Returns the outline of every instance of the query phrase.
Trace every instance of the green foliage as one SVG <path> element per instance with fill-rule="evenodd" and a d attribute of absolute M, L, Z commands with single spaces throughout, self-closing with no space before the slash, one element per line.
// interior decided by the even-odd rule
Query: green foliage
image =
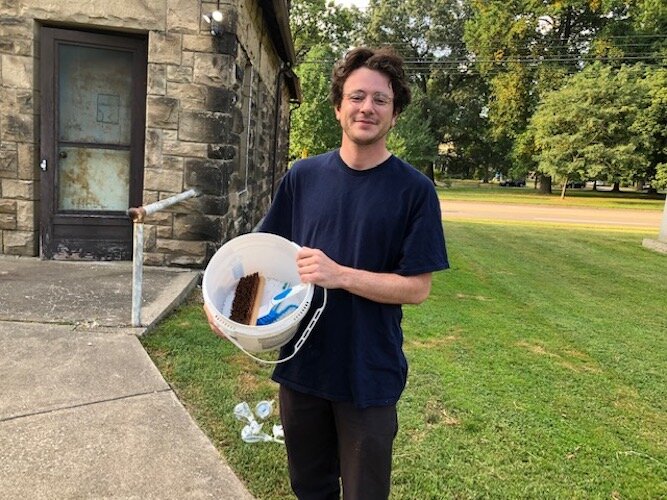
<path fill-rule="evenodd" d="M 652 68 L 646 68 L 646 74 L 643 83 L 646 89 L 648 102 L 646 106 L 638 115 L 629 132 L 636 134 L 641 139 L 640 146 L 647 159 L 648 163 L 645 179 L 650 180 L 654 178 L 655 187 L 667 187 L 667 68 Z"/>
<path fill-rule="evenodd" d="M 596 63 L 574 76 L 560 89 L 546 95 L 531 120 L 529 129 L 534 138 L 535 156 L 540 171 L 561 179 L 599 179 L 614 182 L 643 180 L 656 174 L 650 170 L 651 159 L 659 156 L 655 149 L 664 150 L 667 137 L 665 131 L 665 118 L 667 111 L 665 104 L 664 71 L 656 72 L 647 69 L 641 65 L 623 66 L 618 70 Z"/>
<path fill-rule="evenodd" d="M 660 67 L 667 56 L 667 4 L 662 0 L 530 0 L 471 0 L 464 2 L 453 0 L 370 0 L 366 13 L 338 5 L 328 0 L 292 0 L 291 22 L 299 62 L 309 61 L 298 69 L 306 97 L 302 109 L 295 112 L 295 125 L 291 141 L 291 157 L 319 152 L 338 143 L 338 127 L 333 125 L 331 111 L 323 109 L 325 84 L 314 67 L 315 61 L 326 62 L 318 71 L 328 80 L 329 64 L 351 46 L 361 43 L 373 46 L 389 44 L 405 57 L 408 76 L 424 97 L 421 114 L 423 123 L 415 119 L 416 127 L 403 126 L 411 120 L 411 114 L 402 117 L 389 142 L 393 151 L 419 158 L 428 156 L 414 148 L 420 141 L 433 138 L 439 143 L 441 155 L 435 159 L 442 175 L 487 178 L 495 171 L 520 177 L 536 169 L 534 134 L 526 131 L 542 98 L 597 61 L 615 68 L 640 61 Z M 618 161 L 611 159 L 608 151 L 600 151 L 599 166 L 616 163 L 614 175 L 628 180 L 665 182 L 664 136 L 659 130 L 667 130 L 661 106 L 646 110 L 646 123 L 634 122 L 635 139 L 630 147 L 617 146 Z M 585 168 L 575 158 L 574 164 L 560 173 L 580 174 L 592 167 L 588 162 Z M 632 172 L 626 171 L 632 155 L 645 160 L 634 164 Z M 317 47 L 326 47 L 326 53 L 307 55 Z M 426 133 L 423 124 L 428 124 L 431 133 Z M 335 139 L 327 135 L 335 131 Z"/>
<path fill-rule="evenodd" d="M 655 183 L 656 187 L 660 187 L 664 188 L 667 187 L 667 163 L 662 163 L 657 166 L 656 172 Z"/>
<path fill-rule="evenodd" d="M 659 64 L 663 64 L 665 56 L 667 56 L 667 39 L 664 35 L 667 31 L 667 4 L 661 0 L 640 0 L 627 3 L 627 17 L 609 25 L 600 31 L 593 44 L 593 52 L 599 56 L 610 57 L 612 65 L 615 58 L 621 58 L 626 57 L 630 59 L 641 57 L 647 62 Z"/>
<path fill-rule="evenodd" d="M 407 62 L 406 66 L 417 90 L 421 93 L 420 103 L 422 118 L 430 129 L 430 133 L 425 133 L 417 119 L 416 126 L 402 126 L 401 137 L 414 144 L 419 143 L 425 137 L 429 145 L 432 138 L 443 146 L 444 153 L 437 161 L 442 171 L 450 175 L 476 175 L 479 169 L 481 177 L 487 176 L 487 171 L 500 168 L 504 155 L 498 154 L 499 146 L 488 135 L 488 123 L 484 111 L 487 104 L 488 88 L 480 75 L 462 72 L 462 63 L 467 57 L 467 50 L 462 41 L 464 24 L 469 14 L 468 4 L 452 0 L 436 0 L 428 2 L 417 0 L 374 0 L 369 3 L 369 19 L 365 41 L 372 45 L 389 44 L 401 53 Z M 392 139 L 392 147 L 398 140 Z M 410 121 L 402 118 L 403 124 Z"/>
<path fill-rule="evenodd" d="M 416 84 L 425 92 L 430 72 L 428 63 L 435 61 L 452 51 L 453 46 L 460 48 L 460 37 L 462 26 L 463 6 L 454 0 L 433 0 L 427 3 L 420 0 L 371 0 L 368 9 L 368 23 L 366 27 L 364 41 L 371 45 L 378 46 L 388 44 L 392 46 L 412 65 L 420 70 L 411 72 Z"/>
<path fill-rule="evenodd" d="M 632 16 L 634 29 L 639 33 L 647 35 L 664 35 L 667 33 L 667 4 L 661 0 L 639 0 L 630 4 L 633 9 Z M 663 39 L 662 41 L 656 41 L 664 47 L 667 41 Z"/>
<path fill-rule="evenodd" d="M 424 172 L 430 167 L 435 160 L 437 154 L 438 140 L 434 135 L 430 123 L 430 119 L 427 113 L 426 106 L 427 100 L 425 95 L 418 89 L 414 89 L 412 102 L 398 118 L 396 126 L 392 131 L 388 140 L 388 147 L 390 151 Z"/>
<path fill-rule="evenodd" d="M 511 64 L 513 70 L 506 73 L 501 73 L 491 79 L 491 96 L 489 104 L 489 119 L 493 125 L 492 130 L 493 137 L 497 139 L 504 137 L 514 138 L 521 133 L 531 111 L 531 107 L 526 105 L 532 101 L 530 82 L 530 77 L 524 66 L 520 64 Z"/>
<path fill-rule="evenodd" d="M 332 63 L 334 56 L 330 49 L 322 45 L 317 45 L 308 52 L 304 62 L 297 68 L 296 72 L 300 79 L 304 97 L 302 104 L 292 113 L 290 144 L 290 158 L 294 159 L 323 153 L 339 146 L 341 138 L 341 129 L 336 119 L 329 96 Z"/>
<path fill-rule="evenodd" d="M 474 55 L 476 68 L 487 78 L 490 90 L 488 113 L 492 136 L 497 139 L 503 137 L 516 137 L 525 127 L 526 120 L 534 106 L 537 96 L 531 95 L 525 68 L 517 60 L 536 37 L 530 23 L 536 23 L 522 14 L 526 7 L 523 2 L 510 3 L 497 1 L 486 2 L 480 1 L 471 2 L 473 14 L 466 22 L 464 36 L 468 49 Z"/>
<path fill-rule="evenodd" d="M 517 178 L 518 177 L 526 177 L 530 171 L 537 171 L 538 165 L 535 159 L 536 155 L 535 138 L 533 129 L 529 127 L 517 137 L 513 144 L 511 154 Z"/>
<path fill-rule="evenodd" d="M 487 110 L 489 90 L 487 84 L 479 74 L 463 74 L 453 71 L 436 68 L 431 74 L 428 87 L 428 94 L 430 98 L 431 115 L 437 127 L 439 136 L 444 147 L 440 160 L 441 168 L 449 175 L 467 178 L 489 178 L 489 174 L 495 171 L 507 172 L 507 143 L 503 139 L 497 140 L 491 136 Z"/>
<path fill-rule="evenodd" d="M 293 37 L 297 59 L 297 63 L 301 63 L 315 46 L 322 45 L 329 47 L 334 54 L 341 54 L 357 41 L 365 19 L 364 15 L 356 8 L 345 8 L 330 0 L 292 0 L 290 7 L 290 26 Z"/>
<path fill-rule="evenodd" d="M 389 134 L 387 138 L 387 147 L 390 152 L 396 156 L 405 160 L 412 164 L 413 166 L 417 166 L 408 159 L 407 149 L 405 139 L 398 131 L 396 126 Z"/>
<path fill-rule="evenodd" d="M 500 0 L 473 0 L 471 4 L 474 14 L 465 24 L 465 39 L 469 50 L 474 56 L 477 68 L 487 77 L 492 91 L 489 106 L 489 117 L 494 137 L 499 138 L 505 136 L 513 140 L 521 134 L 541 97 L 541 92 L 561 86 L 563 73 L 579 71 L 579 62 L 583 59 L 592 33 L 597 33 L 608 25 L 622 21 L 627 13 L 626 3 L 621 0 L 554 0 L 550 1 L 522 0 L 511 2 Z"/>
<path fill-rule="evenodd" d="M 304 102 L 293 112 L 290 133 L 290 148 L 289 155 L 292 160 L 307 155 L 314 155 L 336 148 L 340 144 L 341 132 L 329 100 L 329 90 L 332 65 L 349 47 L 357 42 L 365 17 L 358 9 L 343 7 L 330 0 L 292 0 L 290 10 L 290 26 L 293 36 L 298 64 L 295 70 L 300 79 Z"/>

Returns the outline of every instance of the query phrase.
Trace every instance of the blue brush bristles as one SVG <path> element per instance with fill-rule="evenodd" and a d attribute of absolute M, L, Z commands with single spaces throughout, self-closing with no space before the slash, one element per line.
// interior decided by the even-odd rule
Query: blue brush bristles
<path fill-rule="evenodd" d="M 281 310 L 277 310 L 280 304 L 276 304 L 267 314 L 257 319 L 257 325 L 267 325 L 275 322 L 288 312 L 297 308 L 297 305 L 291 304 L 286 306 Z"/>

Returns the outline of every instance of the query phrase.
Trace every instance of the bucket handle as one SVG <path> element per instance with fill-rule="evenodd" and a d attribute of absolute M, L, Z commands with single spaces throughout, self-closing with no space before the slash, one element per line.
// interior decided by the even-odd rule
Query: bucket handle
<path fill-rule="evenodd" d="M 316 311 L 301 335 L 294 345 L 294 351 L 288 357 L 272 361 L 273 360 L 265 360 L 255 356 L 244 348 L 234 339 L 228 336 L 227 337 L 232 343 L 247 355 L 253 359 L 261 363 L 273 365 L 280 364 L 293 358 L 298 352 L 309 336 L 325 307 L 327 302 L 327 289 L 323 287 L 323 303 Z"/>

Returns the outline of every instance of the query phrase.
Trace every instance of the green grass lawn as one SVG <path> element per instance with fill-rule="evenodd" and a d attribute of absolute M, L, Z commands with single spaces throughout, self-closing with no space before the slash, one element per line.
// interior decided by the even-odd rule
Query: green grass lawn
<path fill-rule="evenodd" d="M 626 189 L 618 193 L 609 192 L 607 187 L 601 187 L 599 191 L 593 191 L 589 188 L 585 189 L 567 189 L 565 198 L 561 199 L 560 187 L 555 186 L 551 195 L 545 195 L 538 193 L 531 183 L 522 188 L 512 187 L 502 187 L 494 183 L 481 183 L 477 181 L 453 181 L 450 187 L 439 186 L 438 191 L 440 198 L 448 200 L 477 201 L 511 203 L 550 205 L 559 206 L 578 206 L 594 208 L 621 208 L 655 210 L 663 210 L 665 203 L 665 192 L 650 195 Z"/>
<path fill-rule="evenodd" d="M 489 498 L 637 499 L 667 498 L 667 257 L 642 248 L 641 234 L 457 222 L 445 222 L 452 269 L 435 275 L 431 297 L 422 305 L 405 307 L 405 348 L 410 364 L 409 383 L 399 405 L 400 432 L 396 440 L 392 494 L 393 499 Z M 276 398 L 277 386 L 269 380 L 270 372 L 209 331 L 202 310 L 198 294 L 141 341 L 186 407 L 258 499 L 282 499 L 290 497 L 283 446 L 273 443 L 247 445 L 240 440 L 241 423 L 231 413 L 236 402 Z"/>

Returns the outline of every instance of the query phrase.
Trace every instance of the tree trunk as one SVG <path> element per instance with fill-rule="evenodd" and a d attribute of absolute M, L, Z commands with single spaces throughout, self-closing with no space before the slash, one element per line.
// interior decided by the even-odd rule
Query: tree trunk
<path fill-rule="evenodd" d="M 562 187 L 560 200 L 561 199 L 562 201 L 565 197 L 566 190 L 567 188 L 568 179 L 567 176 L 564 180 Z"/>
<path fill-rule="evenodd" d="M 435 181 L 434 172 L 433 162 L 429 162 L 425 167 L 424 170 L 426 174 L 431 180 L 434 185 L 435 185 Z"/>
<path fill-rule="evenodd" d="M 539 176 L 539 191 L 537 191 L 541 194 L 552 194 L 552 181 L 551 177 L 540 173 Z"/>
<path fill-rule="evenodd" d="M 613 186 L 611 191 L 616 193 L 620 192 L 620 183 L 621 182 L 617 181 L 613 183 Z"/>

